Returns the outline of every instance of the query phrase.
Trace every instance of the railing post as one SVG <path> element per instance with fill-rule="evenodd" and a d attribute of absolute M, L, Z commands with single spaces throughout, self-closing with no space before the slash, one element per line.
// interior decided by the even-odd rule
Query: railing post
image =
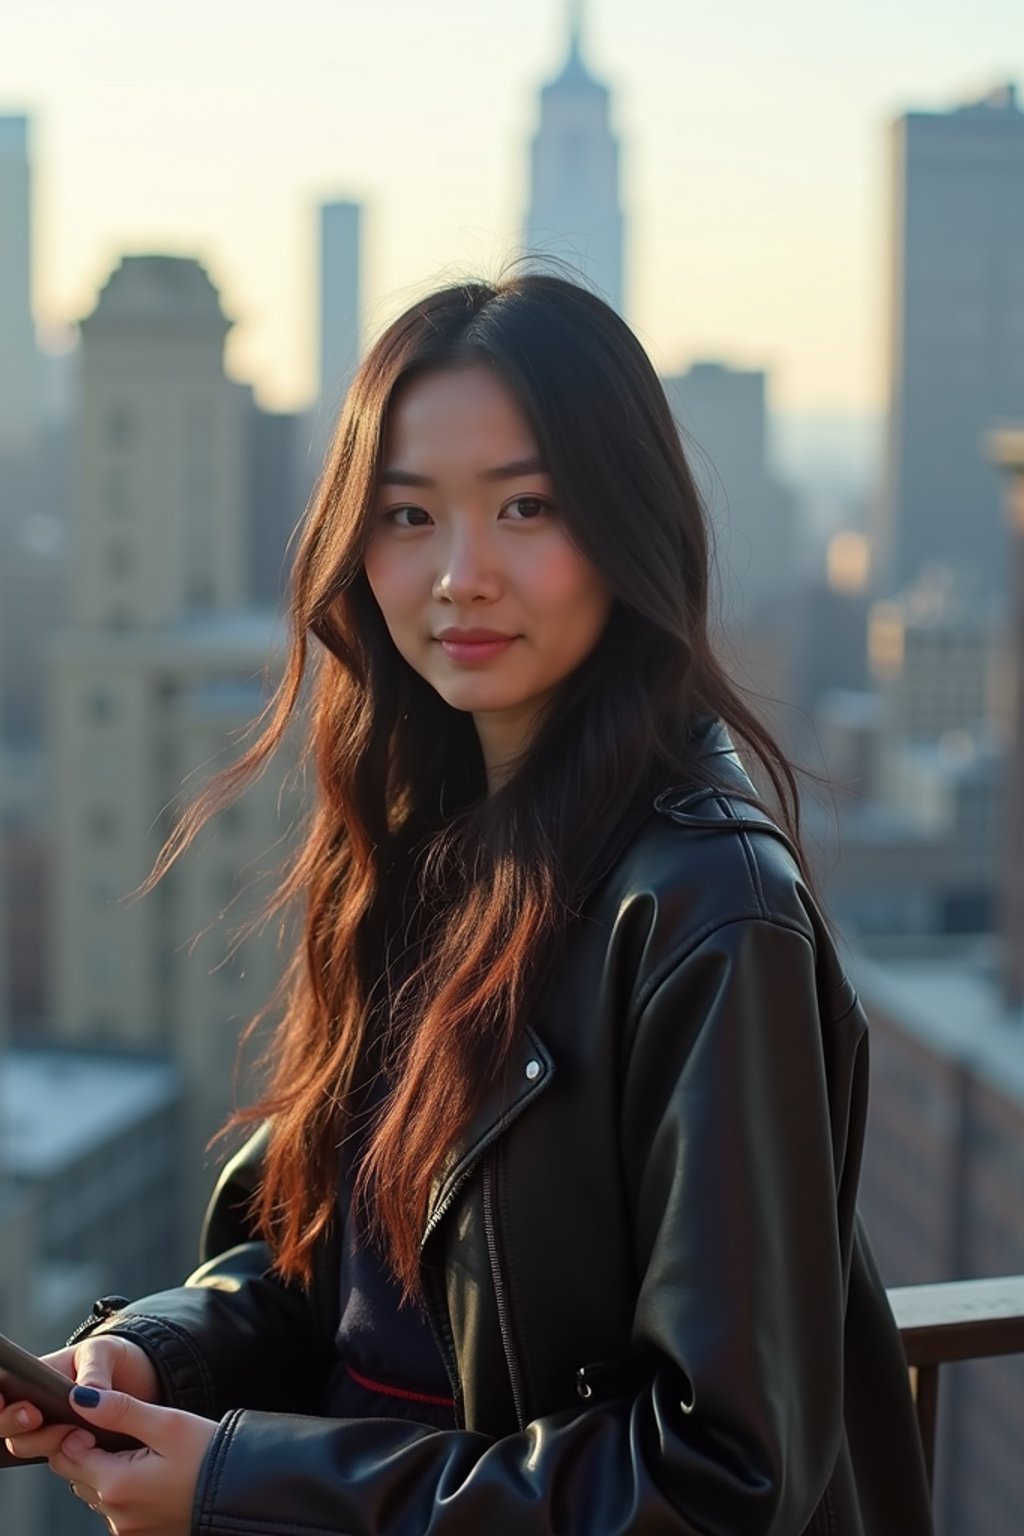
<path fill-rule="evenodd" d="M 923 1450 L 929 1490 L 934 1493 L 933 1478 L 938 1405 L 939 1379 L 940 1364 L 910 1366 L 909 1371 L 919 1431 Z"/>

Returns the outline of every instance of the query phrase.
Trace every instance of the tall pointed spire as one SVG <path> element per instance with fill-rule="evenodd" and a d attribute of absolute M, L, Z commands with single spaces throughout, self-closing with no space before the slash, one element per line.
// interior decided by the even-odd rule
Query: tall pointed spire
<path fill-rule="evenodd" d="M 583 16 L 583 0 L 568 0 L 569 8 L 569 32 L 570 54 L 579 57 L 582 51 Z"/>
<path fill-rule="evenodd" d="M 584 0 L 568 0 L 565 10 L 569 48 L 559 73 L 542 87 L 540 95 L 540 124 L 530 146 L 530 193 L 524 232 L 526 250 L 540 258 L 552 254 L 565 260 L 610 301 L 619 314 L 623 312 L 623 257 L 624 223 L 619 194 L 619 145 L 610 121 L 611 94 L 608 86 L 591 74 L 582 58 L 584 15 Z"/>

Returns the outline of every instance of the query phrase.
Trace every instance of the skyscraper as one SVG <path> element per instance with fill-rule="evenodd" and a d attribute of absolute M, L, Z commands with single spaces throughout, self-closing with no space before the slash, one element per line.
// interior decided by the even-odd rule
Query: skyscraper
<path fill-rule="evenodd" d="M 684 373 L 661 379 L 676 421 L 682 432 L 691 469 L 709 511 L 714 533 L 717 573 L 722 582 L 720 619 L 732 626 L 747 625 L 762 618 L 766 609 L 793 595 L 801 574 L 797 509 L 793 491 L 772 473 L 766 453 L 767 379 L 763 371 L 735 369 L 714 361 L 697 361 Z"/>
<path fill-rule="evenodd" d="M 190 852 L 144 900 L 125 900 L 148 873 L 177 808 L 215 771 L 240 754 L 239 737 L 260 712 L 280 664 L 283 638 L 270 612 L 244 610 L 246 578 L 243 459 L 245 388 L 224 374 L 223 351 L 228 326 L 216 289 L 200 263 L 182 256 L 125 256 L 82 325 L 82 387 L 76 435 L 70 588 L 72 624 L 54 638 L 51 681 L 54 811 L 53 1034 L 67 1045 L 166 1055 L 180 1068 L 185 1083 L 186 1176 L 186 1230 L 194 1231 L 208 1182 L 201 1168 L 201 1148 L 227 1111 L 238 1028 L 266 1002 L 281 972 L 273 944 L 242 946 L 229 962 L 193 942 L 230 909 L 231 923 L 252 912 L 247 870 L 287 833 L 279 767 L 218 818 L 216 837 Z"/>
<path fill-rule="evenodd" d="M 1011 544 L 1010 656 L 1012 660 L 1011 709 L 1006 802 L 1005 856 L 1001 908 L 1002 953 L 1001 958 L 1002 996 L 1007 1007 L 1017 1011 L 1024 1023 L 1024 809 L 1021 798 L 1021 785 L 1024 780 L 1024 425 L 995 432 L 989 438 L 989 456 L 1005 475 L 1004 508 Z"/>
<path fill-rule="evenodd" d="M 312 448 L 317 473 L 333 435 L 342 402 L 360 358 L 361 334 L 361 277 L 360 246 L 362 207 L 358 202 L 339 200 L 320 205 L 319 364 L 319 391 L 314 413 Z"/>
<path fill-rule="evenodd" d="M 1008 533 L 1000 511 L 999 476 L 983 450 L 984 431 L 1024 413 L 1024 117 L 1012 84 L 945 113 L 910 112 L 892 124 L 892 229 L 887 462 L 876 533 L 876 588 L 889 593 L 914 580 L 927 563 L 944 563 L 974 574 L 980 590 L 1007 599 Z"/>
<path fill-rule="evenodd" d="M 530 199 L 524 238 L 530 256 L 555 255 L 573 265 L 621 314 L 624 306 L 623 256 L 624 224 L 619 192 L 619 145 L 610 125 L 610 90 L 589 73 L 582 55 L 582 0 L 569 0 L 569 54 L 559 75 L 541 89 L 540 125 L 531 145 Z"/>
<path fill-rule="evenodd" d="M 29 120 L 23 116 L 0 116 L 0 454 L 30 452 L 36 447 L 42 416 L 42 367 L 36 346 L 31 304 L 31 183 L 29 153 Z"/>

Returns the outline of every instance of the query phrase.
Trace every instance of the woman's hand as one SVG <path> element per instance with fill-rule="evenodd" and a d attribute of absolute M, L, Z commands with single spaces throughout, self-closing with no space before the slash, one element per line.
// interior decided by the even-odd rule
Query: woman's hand
<path fill-rule="evenodd" d="M 78 1344 L 41 1357 L 45 1363 L 68 1377 L 69 1382 L 105 1389 L 113 1388 L 145 1402 L 157 1403 L 161 1396 L 158 1378 L 154 1366 L 144 1351 L 133 1342 L 110 1335 L 85 1338 Z M 49 1457 L 57 1451 L 71 1431 L 68 1425 L 46 1425 L 39 1410 L 31 1403 L 16 1400 L 7 1405 L 0 1396 L 0 1434 L 14 1455 L 27 1458 Z"/>
<path fill-rule="evenodd" d="M 109 1453 L 98 1448 L 92 1435 L 80 1427 L 72 1430 L 49 1460 L 50 1469 L 70 1482 L 72 1491 L 105 1519 L 112 1536 L 190 1536 L 192 1507 L 201 1464 L 218 1426 L 214 1421 L 174 1409 L 148 1404 L 117 1390 L 91 1393 L 99 1399 L 95 1405 L 81 1402 L 73 1395 L 83 1388 L 73 1388 L 72 1400 L 77 1411 L 98 1427 L 131 1436 L 144 1443 L 141 1449 Z"/>

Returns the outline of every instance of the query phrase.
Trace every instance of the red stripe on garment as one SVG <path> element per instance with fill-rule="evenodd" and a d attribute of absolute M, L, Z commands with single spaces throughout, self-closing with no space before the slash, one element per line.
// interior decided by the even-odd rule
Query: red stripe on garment
<path fill-rule="evenodd" d="M 346 1361 L 345 1368 L 354 1381 L 363 1388 L 403 1400 L 445 1407 L 454 1408 L 454 1399 L 426 1394 L 382 1383 L 363 1375 Z"/>

